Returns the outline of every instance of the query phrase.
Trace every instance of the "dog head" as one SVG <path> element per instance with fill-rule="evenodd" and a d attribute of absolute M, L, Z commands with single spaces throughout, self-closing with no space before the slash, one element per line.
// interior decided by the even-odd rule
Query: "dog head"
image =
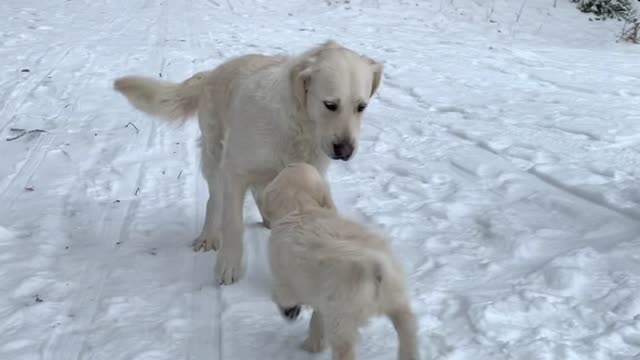
<path fill-rule="evenodd" d="M 292 212 L 315 208 L 323 208 L 336 211 L 328 186 L 325 181 L 316 169 L 311 165 L 304 163 L 295 163 L 287 166 L 269 183 L 263 193 L 265 217 L 273 222 Z"/>
<path fill-rule="evenodd" d="M 328 41 L 320 46 L 310 50 L 301 56 L 291 70 L 290 76 L 291 86 L 299 109 L 307 114 L 309 119 L 315 126 L 322 150 L 332 159 L 349 160 L 357 149 L 360 130 L 361 118 L 372 96 L 379 87 L 383 69 L 381 64 L 367 57 L 356 53 L 332 41 Z"/>

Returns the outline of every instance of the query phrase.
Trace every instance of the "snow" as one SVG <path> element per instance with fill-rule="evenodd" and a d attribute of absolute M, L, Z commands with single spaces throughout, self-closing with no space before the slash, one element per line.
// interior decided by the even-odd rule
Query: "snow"
<path fill-rule="evenodd" d="M 144 74 L 177 81 L 243 53 L 296 53 L 330 37 L 385 63 L 384 82 L 366 114 L 360 150 L 351 162 L 331 164 L 330 182 L 341 212 L 383 229 L 407 267 L 413 305 L 420 320 L 421 349 L 425 359 L 640 359 L 640 115 L 640 47 L 615 42 L 619 30 L 617 22 L 591 22 L 568 1 L 545 1 L 415 0 L 275 1 L 255 0 L 69 1 L 3 0 L 0 5 L 0 237 L 0 359 L 155 359 L 329 359 L 329 353 L 308 356 L 300 348 L 310 315 L 307 310 L 296 324 L 285 324 L 270 300 L 265 248 L 268 231 L 259 226 L 259 213 L 248 199 L 246 206 L 246 276 L 237 284 L 221 288 L 214 284 L 214 253 L 194 253 L 189 246 L 201 229 L 207 190 L 199 171 L 197 122 L 176 126 L 164 124 L 133 110 L 123 98 L 110 89 L 113 78 L 127 74 Z M 395 359 L 396 340 L 391 325 L 380 318 L 362 330 L 359 359 Z M 47 131 L 4 141 L 23 133 L 15 129 Z"/>

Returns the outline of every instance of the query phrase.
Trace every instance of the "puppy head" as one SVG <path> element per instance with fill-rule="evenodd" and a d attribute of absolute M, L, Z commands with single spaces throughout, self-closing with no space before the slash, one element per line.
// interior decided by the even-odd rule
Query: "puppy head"
<path fill-rule="evenodd" d="M 356 53 L 332 41 L 328 41 L 324 44 L 307 52 L 300 57 L 298 62 L 292 69 L 290 74 L 293 92 L 299 108 L 306 113 L 315 126 L 322 150 L 331 158 L 346 161 L 350 159 L 357 149 L 362 115 L 366 108 L 371 97 L 376 91 L 380 83 L 383 68 L 381 64 L 367 57 Z"/>
<path fill-rule="evenodd" d="M 323 178 L 313 166 L 303 163 L 295 163 L 284 168 L 264 190 L 264 207 L 265 215 L 269 220 L 273 222 L 294 211 L 321 207 L 335 211 L 335 207 L 328 186 Z"/>

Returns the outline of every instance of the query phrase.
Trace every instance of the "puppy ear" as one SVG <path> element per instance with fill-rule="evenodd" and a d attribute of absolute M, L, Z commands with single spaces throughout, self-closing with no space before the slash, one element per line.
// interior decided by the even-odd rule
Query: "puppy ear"
<path fill-rule="evenodd" d="M 333 39 L 329 39 L 323 43 L 320 47 L 323 49 L 332 49 L 341 48 L 342 46 L 334 40 Z"/>
<path fill-rule="evenodd" d="M 327 193 L 326 192 L 321 205 L 321 206 L 332 211 L 337 212 L 337 209 L 330 194 Z"/>
<path fill-rule="evenodd" d="M 309 85 L 311 80 L 312 66 L 314 59 L 310 59 L 304 60 L 293 66 L 290 72 L 290 83 L 292 91 L 299 109 L 304 109 L 306 106 L 306 102 Z"/>
<path fill-rule="evenodd" d="M 277 206 L 276 199 L 273 188 L 271 186 L 267 186 L 262 193 L 262 197 L 263 215 L 269 222 L 273 223 L 273 218 L 274 214 L 275 206 Z"/>
<path fill-rule="evenodd" d="M 337 212 L 337 209 L 333 200 L 328 184 L 324 181 L 323 180 L 322 187 L 322 196 L 321 200 L 320 205 L 324 208 Z"/>
<path fill-rule="evenodd" d="M 301 57 L 312 58 L 316 57 L 322 53 L 323 51 L 331 49 L 338 49 L 343 47 L 340 44 L 335 41 L 331 39 L 329 39 L 323 43 L 312 48 L 305 52 Z"/>
<path fill-rule="evenodd" d="M 383 72 L 383 65 L 380 63 L 372 59 L 365 56 L 363 56 L 370 66 L 371 69 L 373 74 L 373 78 L 370 96 L 372 96 L 376 92 L 379 87 L 381 80 Z"/>

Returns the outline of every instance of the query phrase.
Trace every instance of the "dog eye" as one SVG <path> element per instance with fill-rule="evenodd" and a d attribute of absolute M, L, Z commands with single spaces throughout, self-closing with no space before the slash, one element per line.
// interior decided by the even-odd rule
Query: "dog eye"
<path fill-rule="evenodd" d="M 366 109 L 367 105 L 366 103 L 360 103 L 357 108 L 357 112 L 362 112 Z"/>
<path fill-rule="evenodd" d="M 334 102 L 329 101 L 325 101 L 323 102 L 325 106 L 328 110 L 334 112 L 332 111 L 337 111 L 338 107 L 338 104 Z"/>

